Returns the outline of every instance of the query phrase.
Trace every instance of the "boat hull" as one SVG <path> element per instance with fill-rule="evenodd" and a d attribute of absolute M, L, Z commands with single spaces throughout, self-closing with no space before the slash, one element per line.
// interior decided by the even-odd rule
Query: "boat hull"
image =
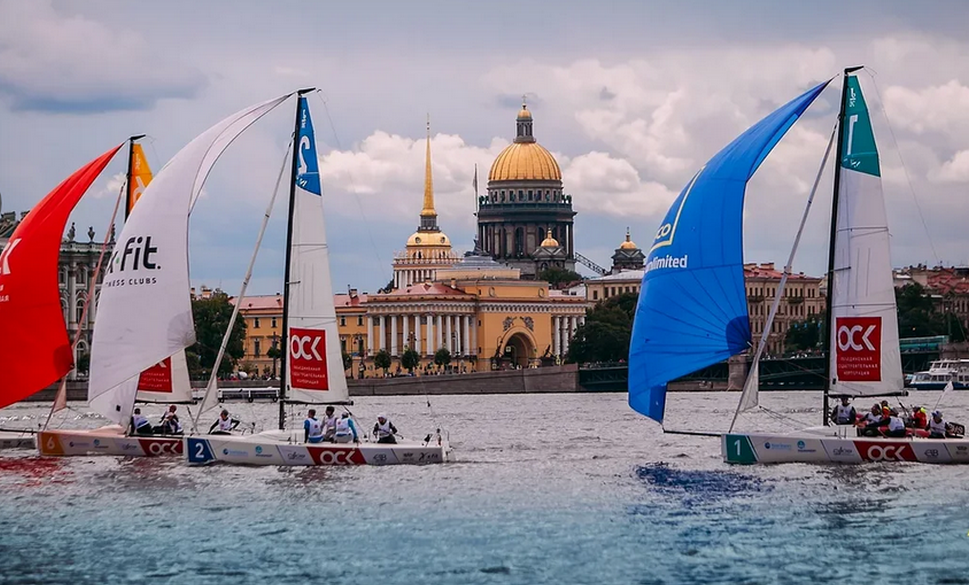
<path fill-rule="evenodd" d="M 275 437 L 257 434 L 244 436 L 224 435 L 214 435 L 185 437 L 183 451 L 190 464 L 224 463 L 251 466 L 274 465 L 278 466 L 367 465 L 433 464 L 447 462 L 450 458 L 450 449 L 445 441 L 442 445 L 414 443 L 382 444 L 373 443 L 353 444 L 343 444 L 327 443 L 311 444 L 282 441 Z"/>
<path fill-rule="evenodd" d="M 37 445 L 41 456 L 76 456 L 99 455 L 140 457 L 177 456 L 183 453 L 183 441 L 182 437 L 160 436 L 125 436 L 120 427 L 113 426 L 92 430 L 49 430 L 38 432 Z"/>
<path fill-rule="evenodd" d="M 5 449 L 32 449 L 35 445 L 35 439 L 33 434 L 28 434 L 12 432 L 0 432 L 0 450 Z"/>
<path fill-rule="evenodd" d="M 721 449 L 724 462 L 741 464 L 778 463 L 840 463 L 853 464 L 884 461 L 897 462 L 902 461 L 941 464 L 969 464 L 969 440 L 957 438 L 933 439 L 915 437 L 899 438 L 875 437 L 853 437 L 833 434 L 825 436 L 811 433 L 789 434 L 726 434 L 721 436 Z"/>

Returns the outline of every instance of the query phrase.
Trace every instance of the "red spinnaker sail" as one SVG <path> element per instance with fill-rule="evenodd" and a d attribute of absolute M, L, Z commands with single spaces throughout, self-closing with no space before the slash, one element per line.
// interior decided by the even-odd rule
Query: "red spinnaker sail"
<path fill-rule="evenodd" d="M 79 200 L 121 147 L 119 145 L 82 167 L 51 192 L 27 214 L 15 230 L 0 256 L 0 322 L 4 325 L 0 339 L 0 408 L 12 404 L 48 386 L 66 375 L 73 367 L 73 358 L 62 310 L 58 280 L 58 264 L 61 240 L 68 217 Z"/>

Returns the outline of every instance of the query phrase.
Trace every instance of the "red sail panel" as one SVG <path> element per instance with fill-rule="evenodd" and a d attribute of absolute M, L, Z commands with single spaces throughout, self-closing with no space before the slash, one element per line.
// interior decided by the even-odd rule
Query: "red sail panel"
<path fill-rule="evenodd" d="M 119 145 L 82 167 L 51 192 L 27 214 L 17 227 L 0 255 L 0 321 L 3 325 L 3 333 L 0 337 L 0 370 L 3 374 L 3 381 L 0 385 L 0 408 L 12 404 L 48 386 L 66 375 L 73 367 L 73 358 L 62 310 L 58 280 L 59 253 L 64 228 L 73 208 L 119 149 Z"/>

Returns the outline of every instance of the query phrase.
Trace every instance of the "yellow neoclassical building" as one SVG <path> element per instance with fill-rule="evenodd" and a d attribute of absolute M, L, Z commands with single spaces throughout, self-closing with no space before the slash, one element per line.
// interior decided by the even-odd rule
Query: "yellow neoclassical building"
<path fill-rule="evenodd" d="M 585 297 L 550 289 L 548 282 L 522 279 L 521 269 L 500 263 L 477 249 L 460 257 L 452 251 L 450 240 L 437 224 L 431 165 L 430 135 L 428 129 L 423 203 L 418 230 L 407 239 L 404 251 L 395 254 L 393 289 L 376 294 L 358 293 L 355 289 L 334 296 L 341 346 L 353 361 L 348 373 L 354 377 L 385 375 L 373 364 L 376 353 L 386 351 L 392 358 L 391 374 L 405 373 L 399 359 L 409 347 L 422 356 L 416 374 L 423 375 L 443 370 L 460 371 L 537 367 L 561 361 L 568 351 L 570 339 L 592 304 Z M 279 367 L 265 352 L 279 341 L 283 299 L 276 295 L 243 298 L 241 312 L 247 323 L 244 364 L 258 374 L 273 373 Z M 567 256 L 562 245 L 547 232 L 538 252 L 555 259 Z M 434 365 L 434 354 L 445 347 L 452 357 L 447 369 Z"/>

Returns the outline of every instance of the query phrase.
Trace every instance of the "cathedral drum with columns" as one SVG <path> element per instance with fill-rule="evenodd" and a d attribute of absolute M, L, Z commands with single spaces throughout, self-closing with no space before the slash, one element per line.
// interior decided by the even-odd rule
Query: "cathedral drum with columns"
<path fill-rule="evenodd" d="M 479 198 L 478 222 L 478 240 L 484 253 L 501 262 L 520 269 L 523 278 L 535 279 L 542 270 L 553 267 L 575 270 L 573 226 L 574 213 L 570 195 L 564 194 L 560 167 L 551 153 L 537 142 L 534 136 L 532 114 L 524 102 L 516 120 L 517 130 L 515 141 L 499 154 L 490 169 L 487 194 Z"/>

